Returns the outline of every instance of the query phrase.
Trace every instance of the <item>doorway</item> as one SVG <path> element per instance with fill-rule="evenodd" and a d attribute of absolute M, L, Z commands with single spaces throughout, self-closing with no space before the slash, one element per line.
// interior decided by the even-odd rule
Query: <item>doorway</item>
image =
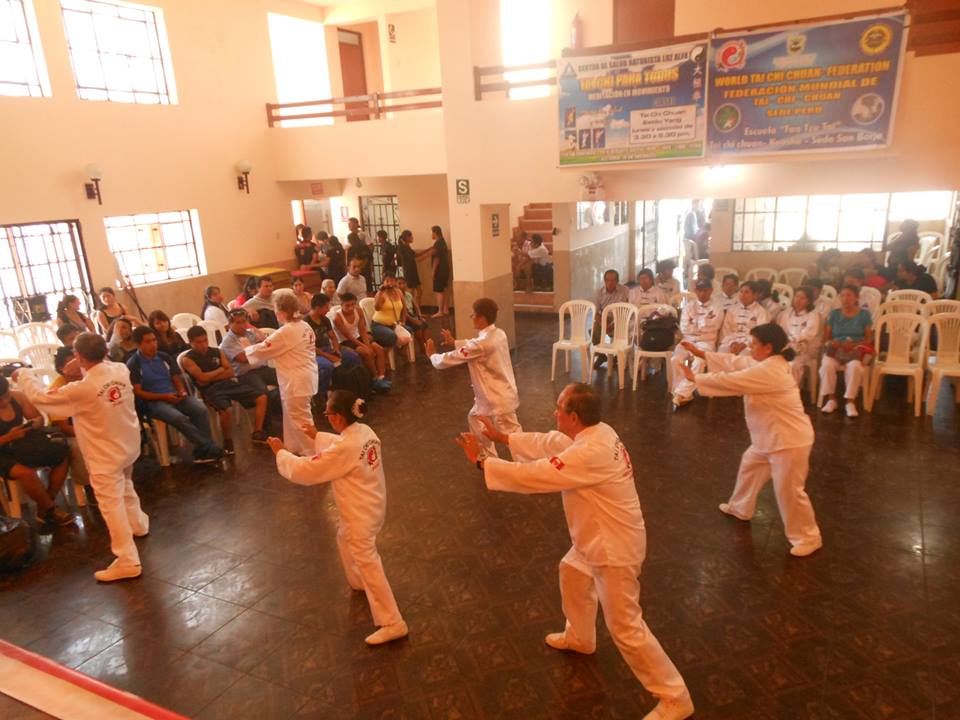
<path fill-rule="evenodd" d="M 400 232 L 398 196 L 394 195 L 379 195 L 375 196 L 360 196 L 360 202 L 361 224 L 371 242 L 379 230 L 386 232 L 388 241 L 396 246 Z M 382 283 L 384 270 L 382 253 L 380 246 L 375 244 L 373 255 L 374 264 L 373 275 L 375 287 L 379 287 Z"/>
<path fill-rule="evenodd" d="M 338 40 L 344 97 L 367 96 L 366 70 L 364 61 L 362 36 L 359 32 L 343 29 L 338 29 Z M 366 101 L 344 103 L 348 111 L 370 107 Z M 369 114 L 356 112 L 345 116 L 348 122 L 369 119 Z"/>

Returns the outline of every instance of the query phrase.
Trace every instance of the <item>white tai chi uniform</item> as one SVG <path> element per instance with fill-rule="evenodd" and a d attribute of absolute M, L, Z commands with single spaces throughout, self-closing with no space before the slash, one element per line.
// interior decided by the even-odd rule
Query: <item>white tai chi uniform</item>
<path fill-rule="evenodd" d="M 489 455 L 497 456 L 495 444 L 483 434 L 483 426 L 479 417 L 487 417 L 501 433 L 511 434 L 522 430 L 516 415 L 516 410 L 519 404 L 517 388 L 506 333 L 492 324 L 479 331 L 476 338 L 455 341 L 455 350 L 444 353 L 436 353 L 429 358 L 435 369 L 445 369 L 467 363 L 476 401 L 468 414 L 468 425 L 471 432 L 477 439 L 482 449 Z"/>
<path fill-rule="evenodd" d="M 720 352 L 729 352 L 733 343 L 741 343 L 747 346 L 740 355 L 749 355 L 750 335 L 750 330 L 754 327 L 768 322 L 768 312 L 756 301 L 749 306 L 745 306 L 739 302 L 725 313 L 721 331 L 721 339 L 719 347 Z"/>
<path fill-rule="evenodd" d="M 275 363 L 283 411 L 284 446 L 298 453 L 308 455 L 313 451 L 313 441 L 300 429 L 302 424 L 313 424 L 310 398 L 318 392 L 318 370 L 316 361 L 315 336 L 311 326 L 299 319 L 287 323 L 273 332 L 262 342 L 252 345 L 245 350 L 245 355 L 251 363 L 264 363 L 271 358 Z"/>
<path fill-rule="evenodd" d="M 714 351 L 724 315 L 721 305 L 711 298 L 707 303 L 702 303 L 698 298 L 686 299 L 681 312 L 680 329 L 684 340 L 692 343 L 704 351 Z M 692 397 L 695 387 L 685 376 L 679 366 L 692 357 L 691 369 L 696 373 L 703 372 L 705 360 L 693 355 L 678 343 L 670 361 L 673 365 L 672 375 L 674 382 L 672 390 L 674 398 L 686 401 Z"/>
<path fill-rule="evenodd" d="M 311 457 L 299 457 L 285 450 L 277 454 L 277 467 L 281 475 L 294 483 L 305 485 L 332 482 L 334 499 L 340 518 L 337 535 L 337 544 L 347 581 L 353 589 L 365 591 L 375 625 L 383 627 L 401 622 L 402 618 L 386 576 L 376 546 L 376 537 L 383 524 L 386 510 L 386 492 L 380 440 L 369 426 L 355 421 L 340 434 L 318 433 L 315 439 L 315 454 Z"/>
<path fill-rule="evenodd" d="M 628 666 L 651 694 L 664 699 L 680 698 L 687 692 L 683 679 L 643 619 L 639 599 L 640 586 L 638 577 L 645 557 L 646 533 L 630 459 L 615 430 L 603 422 L 583 429 L 573 440 L 559 432 L 510 434 L 509 445 L 516 463 L 489 457 L 483 467 L 488 489 L 530 494 L 560 491 L 572 546 L 560 562 L 559 575 L 562 604 L 566 618 L 565 637 L 573 648 L 592 653 L 596 645 L 596 619 L 598 599 L 603 611 L 605 624 Z"/>
<path fill-rule="evenodd" d="M 111 550 L 123 567 L 140 566 L 140 558 L 132 536 L 146 534 L 149 529 L 149 518 L 142 510 L 132 480 L 133 465 L 140 453 L 140 426 L 135 409 L 133 390 L 128 369 L 124 364 L 104 361 L 87 370 L 82 379 L 47 391 L 37 378 L 28 373 L 18 374 L 24 394 L 36 408 L 57 416 L 72 416 L 78 445 L 89 470 L 90 480 L 111 539 Z"/>
<path fill-rule="evenodd" d="M 707 363 L 711 373 L 696 375 L 695 381 L 698 391 L 704 396 L 744 396 L 745 418 L 752 442 L 742 456 L 735 487 L 729 501 L 730 510 L 735 516 L 748 520 L 753 516 L 759 492 L 772 475 L 775 496 L 788 540 L 794 546 L 815 544 L 821 540 L 812 505 L 804 489 L 814 435 L 810 420 L 804 411 L 797 384 L 786 359 L 779 355 L 772 356 L 759 363 L 751 358 L 735 356 L 727 353 L 707 353 Z"/>
<path fill-rule="evenodd" d="M 644 290 L 639 284 L 629 290 L 628 296 L 629 302 L 639 308 L 648 305 L 668 304 L 670 299 L 660 288 L 654 285 L 650 289 Z"/>
<path fill-rule="evenodd" d="M 798 385 L 802 382 L 805 366 L 818 356 L 821 344 L 821 319 L 819 313 L 815 310 L 798 312 L 791 306 L 780 314 L 777 321 L 786 333 L 789 340 L 789 345 L 797 354 L 795 358 L 791 363 L 792 372 Z"/>
<path fill-rule="evenodd" d="M 739 299 L 736 293 L 732 297 L 727 295 L 721 291 L 717 295 L 712 298 L 717 301 L 724 313 L 725 313 L 734 308 L 739 304 Z"/>

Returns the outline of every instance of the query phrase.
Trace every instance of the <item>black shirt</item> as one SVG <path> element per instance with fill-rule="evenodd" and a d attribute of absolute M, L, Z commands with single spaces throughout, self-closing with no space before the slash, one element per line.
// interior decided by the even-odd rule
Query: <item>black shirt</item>
<path fill-rule="evenodd" d="M 936 282 L 930 274 L 926 273 L 919 273 L 913 283 L 909 284 L 903 281 L 897 283 L 903 289 L 922 291 L 931 294 L 938 293 L 938 288 Z"/>
<path fill-rule="evenodd" d="M 220 350 L 217 348 L 208 348 L 205 354 L 201 354 L 192 348 L 185 357 L 190 359 L 199 367 L 202 372 L 210 372 L 218 369 L 222 367 Z M 202 383 L 194 377 L 194 381 L 199 387 L 204 387 L 210 383 Z"/>
<path fill-rule="evenodd" d="M 411 247 L 405 243 L 401 242 L 398 249 L 399 260 L 403 270 L 403 275 L 409 288 L 416 288 L 420 286 L 420 281 L 415 253 Z"/>
<path fill-rule="evenodd" d="M 312 243 L 304 244 L 297 243 L 295 246 L 295 254 L 297 262 L 299 266 L 309 266 L 315 263 L 316 261 L 317 248 Z"/>
<path fill-rule="evenodd" d="M 332 329 L 332 325 L 328 317 L 322 315 L 319 322 L 313 320 L 309 314 L 303 318 L 314 331 L 316 349 L 331 354 L 334 352 L 330 338 L 328 334 Z"/>

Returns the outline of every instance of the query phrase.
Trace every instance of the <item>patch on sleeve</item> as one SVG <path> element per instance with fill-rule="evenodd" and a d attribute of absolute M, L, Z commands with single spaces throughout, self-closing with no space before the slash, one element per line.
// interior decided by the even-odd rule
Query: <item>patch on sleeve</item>
<path fill-rule="evenodd" d="M 559 457 L 555 456 L 549 459 L 550 464 L 554 466 L 558 470 L 563 470 L 565 466 L 562 460 L 561 461 Z"/>
<path fill-rule="evenodd" d="M 460 355 L 464 357 L 468 357 L 468 351 L 465 346 L 461 347 L 458 351 Z"/>

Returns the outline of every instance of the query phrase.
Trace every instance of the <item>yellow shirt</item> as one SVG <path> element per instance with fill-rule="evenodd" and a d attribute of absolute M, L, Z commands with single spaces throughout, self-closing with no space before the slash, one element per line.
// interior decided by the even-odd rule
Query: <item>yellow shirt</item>
<path fill-rule="evenodd" d="M 403 308 L 403 301 L 402 296 L 394 300 L 385 296 L 384 302 L 381 308 L 375 311 L 372 318 L 373 321 L 383 325 L 392 326 L 399 324 L 402 316 Z"/>
<path fill-rule="evenodd" d="M 56 389 L 64 386 L 68 384 L 68 380 L 64 375 L 58 374 L 48 387 L 48 389 Z M 50 416 L 49 419 L 51 423 L 68 420 L 68 417 L 58 417 Z"/>

